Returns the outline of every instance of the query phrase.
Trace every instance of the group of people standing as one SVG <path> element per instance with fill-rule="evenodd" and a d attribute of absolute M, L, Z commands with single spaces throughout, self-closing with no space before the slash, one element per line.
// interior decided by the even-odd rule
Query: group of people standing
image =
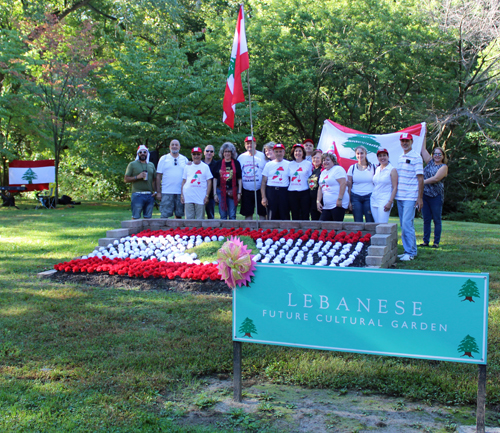
<path fill-rule="evenodd" d="M 398 210 L 402 232 L 402 237 L 404 252 L 399 258 L 404 261 L 411 260 L 417 255 L 417 246 L 414 225 L 415 209 L 422 211 L 424 222 L 424 239 L 420 246 L 425 247 L 430 247 L 431 221 L 434 221 L 434 242 L 432 246 L 438 249 L 442 230 L 441 216 L 444 197 L 444 186 L 443 181 L 448 172 L 447 158 L 443 149 L 439 147 L 434 148 L 431 156 L 425 148 L 425 139 L 420 153 L 413 149 L 413 136 L 407 132 L 400 135 L 400 142 L 403 152 L 399 157 L 395 168 L 389 161 L 389 152 L 385 149 L 377 150 L 378 167 L 367 161 L 367 149 L 360 145 L 355 150 L 357 163 L 352 165 L 347 172 L 347 186 L 350 199 L 349 206 L 353 213 L 354 221 L 363 223 L 363 216 L 366 222 L 387 223 L 395 199 L 397 200 Z"/>
<path fill-rule="evenodd" d="M 285 146 L 280 143 L 265 143 L 262 153 L 256 149 L 256 140 L 252 135 L 245 138 L 246 151 L 238 156 L 234 144 L 225 142 L 219 150 L 219 161 L 214 158 L 215 148 L 208 144 L 203 151 L 199 146 L 191 149 L 192 163 L 180 153 L 180 142 L 172 139 L 169 153 L 160 158 L 157 169 L 149 161 L 149 152 L 145 146 L 139 146 L 136 160 L 128 165 L 124 181 L 132 184 L 132 218 L 151 218 L 155 199 L 159 200 L 162 219 L 172 217 L 193 219 L 214 218 L 217 203 L 221 219 L 236 219 L 237 206 L 241 203 L 240 212 L 246 219 L 252 219 L 256 212 L 260 219 L 287 220 L 303 220 L 343 221 L 347 209 L 351 209 L 355 222 L 387 222 L 395 199 L 397 200 L 405 252 L 399 259 L 410 260 L 416 256 L 417 250 L 413 221 L 416 209 L 422 210 L 424 219 L 424 241 L 420 246 L 430 246 L 431 219 L 435 225 L 434 248 L 439 246 L 441 230 L 441 215 L 444 193 L 443 179 L 447 174 L 447 159 L 443 149 L 436 147 L 431 157 L 423 144 L 421 154 L 412 149 L 413 139 L 412 134 L 404 133 L 399 137 L 403 153 L 394 167 L 389 160 L 389 153 L 385 148 L 377 151 L 378 166 L 368 161 L 366 147 L 358 146 L 355 150 L 357 162 L 346 171 L 338 162 L 334 153 L 315 150 L 313 141 L 308 139 L 291 147 L 291 161 L 285 159 Z M 423 159 L 427 165 L 423 169 Z"/>

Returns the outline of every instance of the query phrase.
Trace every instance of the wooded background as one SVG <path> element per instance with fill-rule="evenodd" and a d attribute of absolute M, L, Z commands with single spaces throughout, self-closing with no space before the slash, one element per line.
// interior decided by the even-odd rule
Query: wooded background
<path fill-rule="evenodd" d="M 60 192 L 76 198 L 107 200 L 128 199 L 129 189 L 122 178 L 140 143 L 165 155 L 171 138 L 178 138 L 186 155 L 192 146 L 212 144 L 217 150 L 224 141 L 234 141 L 242 151 L 242 139 L 250 133 L 248 102 L 238 105 L 234 132 L 222 123 L 222 101 L 238 9 L 237 2 L 218 0 L 60 0 L 2 0 L 0 6 L 0 148 L 2 185 L 8 184 L 8 161 L 15 159 L 55 158 Z M 450 159 L 443 209 L 448 218 L 500 224 L 499 67 L 500 0 L 406 0 L 402 1 L 386 0 L 252 0 L 245 2 L 254 131 L 260 146 L 270 140 L 290 146 L 308 137 L 317 142 L 325 118 L 367 133 L 388 133 L 425 120 L 428 124 L 427 147 L 444 146 Z"/>

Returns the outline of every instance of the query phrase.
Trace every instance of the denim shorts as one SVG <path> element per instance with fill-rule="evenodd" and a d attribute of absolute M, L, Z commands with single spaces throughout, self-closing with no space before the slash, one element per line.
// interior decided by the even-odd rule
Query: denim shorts
<path fill-rule="evenodd" d="M 148 219 L 152 217 L 153 210 L 154 206 L 154 198 L 152 194 L 133 193 L 131 201 L 132 219 L 140 219 L 142 212 L 144 218 Z"/>
<path fill-rule="evenodd" d="M 168 218 L 175 214 L 175 216 L 180 218 L 184 216 L 184 206 L 181 202 L 181 194 L 163 194 L 162 192 L 162 196 L 160 206 L 161 218 Z"/>

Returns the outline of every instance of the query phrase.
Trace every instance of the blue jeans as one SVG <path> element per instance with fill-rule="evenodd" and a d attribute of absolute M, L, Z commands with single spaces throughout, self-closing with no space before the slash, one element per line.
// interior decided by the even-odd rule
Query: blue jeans
<path fill-rule="evenodd" d="M 422 214 L 424 222 L 423 228 L 424 230 L 423 242 L 428 244 L 430 240 L 431 232 L 431 220 L 435 221 L 434 222 L 434 244 L 439 245 L 440 241 L 441 234 L 442 228 L 442 218 L 441 220 L 443 201 L 443 197 L 439 195 L 435 197 L 431 197 L 424 194 L 423 199 L 424 207 L 423 205 Z"/>
<path fill-rule="evenodd" d="M 221 202 L 222 198 L 222 194 L 220 190 L 221 189 L 217 189 L 217 195 L 219 199 L 219 205 L 220 219 L 226 220 L 229 217 L 230 220 L 235 220 L 236 218 L 236 207 L 233 198 L 227 197 L 226 195 L 226 206 L 227 208 L 224 212 L 222 209 Z"/>
<path fill-rule="evenodd" d="M 350 201 L 351 199 L 352 210 L 355 223 L 356 222 L 363 222 L 363 214 L 365 217 L 366 222 L 375 222 L 371 210 L 370 201 L 371 197 L 371 193 L 366 195 L 358 195 L 351 192 Z"/>
<path fill-rule="evenodd" d="M 133 193 L 131 201 L 132 219 L 137 219 L 141 218 L 141 213 L 143 214 L 143 218 L 148 219 L 152 217 L 152 215 L 154 204 L 154 198 L 152 194 L 145 194 Z"/>
<path fill-rule="evenodd" d="M 405 253 L 411 256 L 417 256 L 417 248 L 415 230 L 414 225 L 415 209 L 416 201 L 408 200 L 398 200 L 397 202 L 401 228 L 402 236 L 402 241 Z"/>

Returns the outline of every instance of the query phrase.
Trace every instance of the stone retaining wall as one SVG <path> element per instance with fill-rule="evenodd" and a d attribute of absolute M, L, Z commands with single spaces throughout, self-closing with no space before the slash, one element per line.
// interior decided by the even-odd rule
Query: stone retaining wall
<path fill-rule="evenodd" d="M 364 234 L 368 233 L 372 234 L 371 242 L 366 259 L 366 267 L 387 268 L 395 263 L 397 255 L 397 224 L 358 223 L 352 222 L 293 221 L 262 221 L 234 220 L 200 220 L 178 219 L 150 219 L 128 220 L 121 223 L 122 228 L 108 231 L 105 238 L 99 239 L 98 247 L 105 246 L 120 238 L 141 232 L 146 229 L 155 230 L 164 230 L 172 228 L 195 227 L 234 228 L 269 229 L 282 229 L 323 230 L 347 231 L 347 233 L 360 231 Z"/>

